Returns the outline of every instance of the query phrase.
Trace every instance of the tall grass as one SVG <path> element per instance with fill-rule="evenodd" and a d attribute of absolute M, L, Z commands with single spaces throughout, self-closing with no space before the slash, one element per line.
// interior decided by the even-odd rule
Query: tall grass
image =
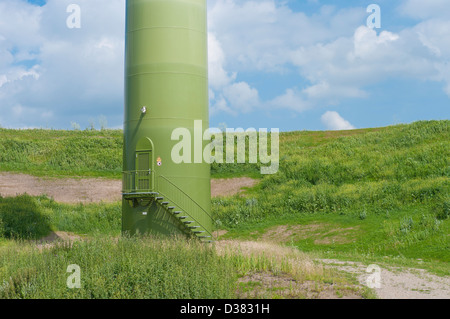
<path fill-rule="evenodd" d="M 86 235 L 107 234 L 113 236 L 118 236 L 121 231 L 121 203 L 104 203 L 83 205 L 83 204 L 74 205 L 58 203 L 46 196 L 40 196 L 34 197 L 27 195 L 22 195 L 17 197 L 7 198 L 0 197 L 0 238 L 15 239 L 38 239 L 48 235 L 50 231 L 56 230 L 76 233 Z"/>
<path fill-rule="evenodd" d="M 67 205 L 57 203 L 45 196 L 33 197 L 25 195 L 15 198 L 0 198 L 0 215 L 14 237 L 2 232 L 3 241 L 0 245 L 0 298 L 47 298 L 120 299 L 129 298 L 174 299 L 244 298 L 239 287 L 238 279 L 257 273 L 269 276 L 282 276 L 297 287 L 294 292 L 291 287 L 283 287 L 283 291 L 289 291 L 288 297 L 303 297 L 309 295 L 302 285 L 303 281 L 315 281 L 317 286 L 337 287 L 343 292 L 352 284 L 347 278 L 313 263 L 309 257 L 293 249 L 282 249 L 267 244 L 256 247 L 245 247 L 245 251 L 236 248 L 236 244 L 224 242 L 218 247 L 178 238 L 135 237 L 131 238 L 120 236 L 120 203 L 110 204 Z M 46 235 L 50 230 L 67 231 L 85 235 L 81 237 L 73 236 L 72 242 L 37 243 L 33 240 Z M 71 289 L 67 287 L 67 280 L 70 275 L 67 271 L 68 265 L 78 265 L 81 271 L 81 289 Z M 28 223 L 45 226 L 31 232 L 22 231 L 23 225 Z M 38 218 L 26 219 L 29 208 Z M 269 286 L 266 293 L 262 297 L 273 296 Z M 16 218 L 12 220 L 4 217 L 14 213 Z M 366 291 L 360 290 L 359 294 L 364 295 Z"/>
<path fill-rule="evenodd" d="M 231 262 L 218 256 L 213 249 L 197 242 L 187 243 L 183 240 L 168 240 L 145 238 L 123 238 L 113 241 L 109 238 L 96 237 L 90 240 L 56 244 L 52 247 L 40 251 L 35 247 L 20 243 L 0 248 L 0 298 L 38 298 L 53 299 L 57 298 L 110 299 L 146 298 L 155 299 L 210 299 L 234 297 L 236 273 Z M 68 265 L 76 265 L 80 267 L 81 289 L 68 289 L 67 280 L 71 273 L 67 273 Z"/>
<path fill-rule="evenodd" d="M 448 178 L 443 177 L 433 179 L 419 180 L 411 180 L 404 183 L 383 181 L 379 182 L 363 182 L 338 186 L 327 184 L 323 184 L 312 186 L 300 186 L 294 182 L 272 186 L 268 189 L 261 185 L 262 190 L 249 193 L 248 197 L 217 198 L 213 199 L 214 217 L 218 226 L 232 228 L 244 222 L 259 222 L 268 218 L 278 218 L 300 214 L 329 213 L 346 214 L 364 211 L 368 214 L 385 214 L 410 205 L 417 205 L 421 207 L 422 211 L 433 215 L 438 219 L 446 219 L 448 215 L 448 207 L 450 184 Z"/>
<path fill-rule="evenodd" d="M 40 203 L 40 198 L 35 198 L 25 195 L 24 195 L 13 198 L 2 198 L 0 195 L 0 238 L 15 239 L 37 239 L 46 235 L 51 231 L 50 216 L 46 213 Z"/>
<path fill-rule="evenodd" d="M 267 176 L 262 180 L 259 190 L 251 193 L 258 205 L 241 205 L 247 200 L 241 199 L 238 205 L 247 217 L 271 214 L 287 214 L 293 212 L 312 212 L 323 211 L 338 212 L 344 209 L 365 206 L 374 211 L 394 208 L 409 203 L 426 203 L 431 202 L 442 203 L 448 201 L 450 168 L 450 121 L 433 121 L 396 126 L 389 129 L 348 137 L 342 137 L 328 143 L 305 147 L 297 146 L 303 135 L 299 134 L 295 140 L 292 133 L 284 137 L 287 141 L 281 145 L 280 171 L 274 175 Z M 233 205 L 234 200 L 228 204 L 219 199 L 215 201 L 219 219 L 221 218 L 221 206 Z"/>
<path fill-rule="evenodd" d="M 123 134 L 121 130 L 109 130 L 95 131 L 91 130 L 81 131 L 49 130 L 22 130 L 0 129 L 0 170 L 25 173 L 41 176 L 98 176 L 120 178 L 122 167 L 122 156 Z"/>
<path fill-rule="evenodd" d="M 383 179 L 400 181 L 412 178 L 420 178 L 434 176 L 446 176 L 450 174 L 448 163 L 449 151 L 448 143 L 449 137 L 449 121 L 429 121 L 378 129 L 371 129 L 337 132 L 294 132 L 282 133 L 280 137 L 280 172 L 277 181 L 300 180 L 314 185 L 320 183 L 332 183 L 336 185 L 358 181 L 371 181 Z M 0 170 L 27 173 L 42 176 L 98 176 L 120 178 L 122 163 L 123 134 L 122 130 L 82 131 L 47 130 L 13 130 L 0 128 Z M 218 177 L 250 176 L 259 177 L 260 164 L 247 164 L 213 164 L 211 170 L 213 176 Z"/>
<path fill-rule="evenodd" d="M 327 132 L 315 135 L 308 132 L 294 132 L 283 134 L 280 139 L 280 169 L 277 174 L 264 177 L 256 188 L 249 191 L 243 196 L 213 199 L 213 215 L 217 227 L 231 230 L 273 221 L 300 218 L 307 219 L 312 215 L 323 221 L 327 219 L 326 215 L 347 216 L 355 226 L 372 223 L 372 229 L 365 229 L 374 243 L 370 246 L 362 236 L 358 238 L 365 243 L 362 249 L 382 254 L 388 251 L 395 253 L 404 252 L 413 246 L 430 245 L 430 256 L 446 261 L 450 256 L 444 253 L 434 253 L 441 247 L 449 247 L 449 240 L 445 233 L 449 226 L 450 180 L 450 121 L 428 121 L 368 131 L 348 132 L 346 136 L 340 136 L 338 132 L 332 134 Z M 424 217 L 422 222 L 417 221 L 408 233 L 385 231 L 382 236 L 376 228 L 383 228 L 383 221 L 396 229 L 395 223 L 408 214 L 415 221 Z M 410 255 L 427 254 L 425 248 Z"/>
<path fill-rule="evenodd" d="M 243 297 L 239 288 L 238 279 L 257 273 L 268 276 L 283 276 L 290 283 L 281 288 L 288 291 L 287 297 L 306 297 L 311 291 L 303 286 L 304 282 L 314 281 L 316 286 L 326 286 L 329 290 L 338 289 L 342 292 L 350 287 L 353 294 L 352 282 L 346 277 L 315 263 L 306 255 L 292 248 L 282 248 L 268 244 L 242 243 L 222 242 L 219 247 L 205 245 L 197 241 L 188 241 L 178 238 L 164 239 L 152 237 L 121 237 L 116 240 L 103 236 L 97 236 L 72 242 L 58 242 L 48 246 L 40 247 L 24 242 L 13 242 L 6 246 L 0 247 L 0 298 L 25 299 L 63 299 L 67 298 L 102 299 L 226 299 Z M 73 265 L 79 266 L 80 288 L 70 288 L 72 273 L 69 267 Z M 366 295 L 367 291 L 356 288 L 357 294 Z M 293 284 L 296 288 L 295 292 L 290 290 Z M 270 285 L 266 289 L 270 291 Z"/>
<path fill-rule="evenodd" d="M 397 252 L 417 259 L 427 255 L 447 263 L 449 256 L 449 198 L 450 121 L 430 121 L 388 128 L 343 132 L 289 132 L 280 136 L 280 170 L 276 175 L 265 176 L 257 187 L 240 196 L 213 199 L 213 214 L 216 227 L 232 230 L 248 226 L 299 218 L 305 221 L 332 223 L 342 217 L 348 224 L 360 226 L 356 242 L 341 246 L 380 256 Z M 120 237 L 121 213 L 120 203 L 109 204 L 69 205 L 57 203 L 45 196 L 33 197 L 25 195 L 14 198 L 0 198 L 0 236 L 8 245 L 0 245 L 0 298 L 234 298 L 237 278 L 255 272 L 270 272 L 274 274 L 288 274 L 297 281 L 308 280 L 334 282 L 335 278 L 304 258 L 290 255 L 286 258 L 268 254 L 269 248 L 264 245 L 262 254 L 248 255 L 227 250 L 218 253 L 209 246 L 183 240 L 166 240 L 151 238 L 124 238 Z M 0 129 L 0 169 L 55 176 L 81 175 L 120 177 L 122 131 L 17 131 Z M 83 241 L 54 244 L 44 249 L 29 242 L 57 230 L 87 235 Z M 216 176 L 253 175 L 258 169 L 258 164 L 236 165 L 212 166 Z M 67 289 L 67 266 L 76 263 L 81 269 L 82 289 Z M 319 249 L 308 238 L 296 245 L 303 248 Z M 339 251 L 339 245 L 329 244 L 323 249 Z"/>

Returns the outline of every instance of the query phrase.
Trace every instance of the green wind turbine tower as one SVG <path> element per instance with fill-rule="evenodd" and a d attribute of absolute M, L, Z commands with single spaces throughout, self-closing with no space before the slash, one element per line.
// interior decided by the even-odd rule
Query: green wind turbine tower
<path fill-rule="evenodd" d="M 197 237 L 204 241 L 210 241 L 212 236 L 210 175 L 210 165 L 202 159 L 202 163 L 177 163 L 172 158 L 172 150 L 178 141 L 172 140 L 172 132 L 178 128 L 187 129 L 192 136 L 199 133 L 194 130 L 194 121 L 201 120 L 205 128 L 209 127 L 208 99 L 207 36 L 206 0 L 127 0 L 126 5 L 125 103 L 124 125 L 122 229 L 124 233 L 135 234 L 184 234 Z M 195 152 L 193 144 L 191 154 Z"/>

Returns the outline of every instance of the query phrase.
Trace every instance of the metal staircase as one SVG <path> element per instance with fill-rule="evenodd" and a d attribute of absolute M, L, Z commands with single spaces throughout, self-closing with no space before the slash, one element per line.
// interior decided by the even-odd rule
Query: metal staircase
<path fill-rule="evenodd" d="M 211 216 L 203 208 L 181 189 L 164 176 L 156 174 L 150 171 L 130 171 L 128 172 L 123 172 L 123 188 L 122 192 L 123 198 L 129 201 L 135 207 L 143 203 L 149 205 L 154 202 L 156 203 L 167 212 L 176 218 L 187 233 L 192 235 L 203 242 L 208 243 L 213 243 L 212 230 L 207 228 L 211 221 Z M 146 177 L 149 183 L 144 182 Z M 155 185 L 153 188 L 149 185 Z"/>

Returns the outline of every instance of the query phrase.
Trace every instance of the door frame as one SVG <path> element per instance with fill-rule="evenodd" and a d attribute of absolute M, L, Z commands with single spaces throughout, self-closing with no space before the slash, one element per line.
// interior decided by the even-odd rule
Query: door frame
<path fill-rule="evenodd" d="M 149 182 L 150 186 L 149 189 L 153 191 L 155 188 L 155 181 L 154 158 L 154 146 L 152 140 L 147 137 L 142 137 L 138 142 L 136 146 L 135 155 L 135 166 L 136 174 L 135 183 L 135 187 L 138 191 L 138 180 L 137 171 L 139 167 L 138 166 L 138 154 L 141 153 L 148 153 L 150 154 L 149 159 L 149 169 L 151 174 L 150 175 Z"/>

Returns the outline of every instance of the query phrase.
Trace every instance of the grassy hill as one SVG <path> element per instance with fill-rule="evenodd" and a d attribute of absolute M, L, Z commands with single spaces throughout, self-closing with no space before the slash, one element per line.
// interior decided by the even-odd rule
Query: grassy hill
<path fill-rule="evenodd" d="M 439 148 L 448 145 L 448 121 L 432 121 L 382 128 L 341 131 L 324 131 L 312 132 L 306 131 L 282 133 L 280 137 L 281 171 L 286 177 L 291 178 L 294 171 L 298 171 L 296 167 L 305 163 L 313 155 L 315 160 L 315 170 L 321 169 L 323 177 L 335 179 L 348 172 L 340 168 L 350 169 L 349 182 L 359 174 L 364 174 L 364 177 L 381 178 L 377 172 L 380 166 L 379 159 L 383 157 L 383 163 L 390 166 L 391 173 L 395 170 L 396 178 L 400 178 L 399 174 L 406 173 L 405 178 L 411 177 L 411 170 L 421 170 L 420 174 L 424 175 L 433 170 L 428 162 L 431 158 L 423 157 L 422 150 L 427 154 L 435 151 L 444 156 L 446 151 Z M 69 176 L 94 176 L 116 178 L 121 178 L 123 137 L 121 130 L 92 130 L 76 131 L 37 129 L 29 130 L 14 130 L 0 128 L 0 171 L 24 173 L 40 176 L 64 177 Z M 213 177 L 224 177 L 249 176 L 260 178 L 259 171 L 259 164 L 244 164 L 234 165 L 213 163 L 211 172 Z M 334 159 L 329 156 L 340 155 L 341 167 L 333 166 L 334 172 L 328 170 Z M 442 162 L 446 159 L 442 156 L 441 163 L 433 162 L 432 165 L 442 165 L 441 169 L 446 169 Z M 324 147 L 332 143 L 334 151 Z M 411 157 L 401 153 L 401 149 L 405 153 L 413 152 Z M 304 176 L 307 180 L 316 176 Z M 291 163 L 300 158 L 295 165 Z M 433 145 L 424 145 L 431 141 Z M 427 165 L 421 165 L 424 161 Z"/>
<path fill-rule="evenodd" d="M 449 221 L 450 209 L 450 138 L 449 121 L 416 122 L 415 123 L 373 130 L 338 132 L 293 132 L 282 135 L 280 149 L 280 171 L 277 175 L 266 176 L 256 188 L 247 192 L 246 197 L 214 199 L 216 226 L 230 230 L 227 236 L 237 238 L 260 238 L 265 236 L 298 247 L 304 251 L 318 251 L 327 257 L 370 257 L 375 260 L 389 256 L 435 261 L 446 263 L 450 261 Z"/>
<path fill-rule="evenodd" d="M 260 184 L 241 195 L 213 199 L 213 216 L 216 229 L 228 231 L 222 238 L 227 239 L 268 241 L 295 248 L 319 258 L 332 258 L 388 265 L 424 268 L 441 275 L 450 275 L 450 191 L 450 121 L 429 121 L 383 128 L 329 132 L 296 132 L 282 133 L 280 137 L 280 170 L 276 175 L 259 176 L 259 164 L 213 164 L 212 177 L 250 176 L 260 178 Z M 117 130 L 90 131 L 16 130 L 0 129 L 0 171 L 18 172 L 41 176 L 65 177 L 70 176 L 121 178 L 122 132 Z M 11 275 L 10 271 L 19 264 L 36 259 L 39 266 L 30 272 L 16 274 L 28 284 L 35 271 L 46 273 L 43 256 L 35 252 L 31 256 L 25 252 L 12 265 L 10 258 L 18 248 L 15 240 L 40 238 L 51 230 L 67 231 L 85 236 L 118 236 L 120 232 L 120 203 L 110 204 L 71 205 L 57 203 L 45 197 L 22 196 L 15 198 L 0 198 L 0 247 L 0 281 Z M 226 260 L 217 255 L 210 256 L 207 250 L 200 254 L 213 263 L 223 263 L 209 280 L 220 280 L 220 272 L 237 273 L 221 282 L 220 289 L 205 297 L 216 298 L 233 296 L 236 279 L 252 271 L 268 271 L 279 272 L 280 268 L 270 260 L 228 256 Z M 126 260 L 120 247 L 107 244 L 105 251 L 114 256 L 114 265 L 120 268 Z M 77 246 L 73 254 L 81 258 L 83 251 L 102 250 L 102 240 L 93 242 L 92 246 Z M 176 255 L 171 252 L 165 260 L 158 260 L 162 265 L 180 262 L 194 265 L 192 261 Z M 311 275 L 322 283 L 337 282 L 334 274 Z M 160 291 L 151 296 L 176 298 L 183 295 L 171 294 Z M 64 247 L 56 247 L 54 253 L 68 257 Z M 93 276 L 89 279 L 92 286 L 106 278 Z M 156 258 L 151 249 L 145 253 L 148 259 Z M 300 273 L 292 268 L 282 269 L 284 273 Z M 99 261 L 93 257 L 86 263 L 93 266 Z M 138 276 L 133 284 L 138 285 L 143 278 Z M 124 292 L 117 290 L 119 296 L 131 296 Z M 194 278 L 202 278 L 202 273 L 193 273 Z M 167 280 L 165 272 L 160 268 L 160 275 Z M 136 243 L 123 243 L 135 249 Z M 114 273 L 114 269 L 107 268 L 105 273 Z M 125 277 L 119 283 L 126 286 Z M 153 242 L 145 246 L 157 247 Z M 139 260 L 129 261 L 131 265 Z"/>
<path fill-rule="evenodd" d="M 107 130 L 97 131 L 93 130 L 77 131 L 33 129 L 34 130 L 20 130 L 0 129 L 0 171 L 24 173 L 39 176 L 57 177 L 74 176 L 91 176 L 115 178 L 121 178 L 123 134 L 121 130 Z"/>

